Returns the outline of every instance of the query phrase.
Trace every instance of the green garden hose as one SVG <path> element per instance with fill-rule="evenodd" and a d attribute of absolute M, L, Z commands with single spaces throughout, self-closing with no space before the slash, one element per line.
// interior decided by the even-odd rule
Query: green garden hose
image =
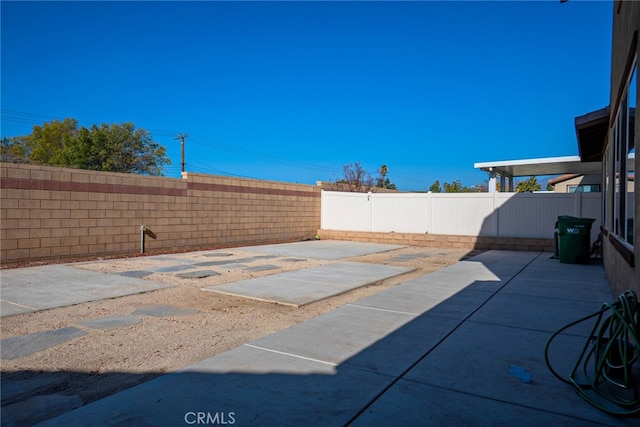
<path fill-rule="evenodd" d="M 600 310 L 566 325 L 554 333 L 548 341 L 545 350 L 545 361 L 552 374 L 562 381 L 573 386 L 579 395 L 596 408 L 612 415 L 621 416 L 630 416 L 640 414 L 640 386 L 639 379 L 632 370 L 640 355 L 640 308 L 636 294 L 631 289 L 618 296 L 618 301 L 612 304 L 604 304 Z M 549 351 L 552 341 L 564 331 L 578 324 L 596 318 L 594 326 L 572 371 L 568 378 L 564 378 L 553 369 L 549 360 Z M 580 382 L 575 375 L 581 370 L 583 378 Z"/>

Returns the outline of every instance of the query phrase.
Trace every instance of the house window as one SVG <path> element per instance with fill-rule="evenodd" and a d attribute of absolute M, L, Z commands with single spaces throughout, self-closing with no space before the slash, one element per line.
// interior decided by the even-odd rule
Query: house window
<path fill-rule="evenodd" d="M 610 197 L 612 205 L 611 232 L 628 245 L 633 246 L 634 225 L 635 149 L 635 122 L 637 99 L 637 58 L 635 59 L 630 77 L 626 85 L 623 97 L 617 111 L 612 134 L 613 139 L 612 156 L 605 162 L 605 180 L 607 187 L 611 192 Z"/>
<path fill-rule="evenodd" d="M 600 192 L 600 185 L 598 184 L 581 184 L 579 185 L 568 185 L 567 188 L 567 192 L 570 193 L 585 193 Z"/>

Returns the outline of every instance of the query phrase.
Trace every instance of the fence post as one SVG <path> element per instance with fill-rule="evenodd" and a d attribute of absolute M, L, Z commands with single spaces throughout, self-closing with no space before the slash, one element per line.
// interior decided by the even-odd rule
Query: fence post
<path fill-rule="evenodd" d="M 373 230 L 373 226 L 372 221 L 373 217 L 372 198 L 373 193 L 370 190 L 367 194 L 368 209 L 369 217 L 369 230 L 367 231 L 372 232 Z"/>
<path fill-rule="evenodd" d="M 427 223 L 427 228 L 426 232 L 430 234 L 433 228 L 432 219 L 433 218 L 432 211 L 432 202 L 433 196 L 431 191 L 429 191 L 426 195 L 427 200 L 426 207 L 426 212 L 427 218 L 426 225 Z"/>
<path fill-rule="evenodd" d="M 492 212 L 494 213 L 493 217 L 494 217 L 496 222 L 495 233 L 495 237 L 500 237 L 501 233 L 500 232 L 500 209 L 498 206 L 498 200 L 497 200 L 500 193 L 496 191 L 496 192 L 492 193 Z"/>

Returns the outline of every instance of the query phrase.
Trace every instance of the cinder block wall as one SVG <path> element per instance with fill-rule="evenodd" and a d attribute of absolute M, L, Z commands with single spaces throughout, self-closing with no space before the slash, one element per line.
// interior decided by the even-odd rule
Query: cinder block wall
<path fill-rule="evenodd" d="M 145 237 L 146 252 L 157 252 L 295 241 L 312 238 L 320 226 L 320 189 L 314 186 L 185 173 L 181 179 L 164 178 L 7 163 L 0 163 L 0 261 L 3 265 L 54 259 L 134 253 L 140 253 L 140 226 L 145 225 L 157 238 Z"/>
<path fill-rule="evenodd" d="M 489 249 L 500 250 L 543 251 L 553 252 L 553 239 L 533 238 L 515 238 L 447 235 L 429 234 L 402 233 L 368 232 L 342 231 L 321 229 L 316 232 L 323 239 L 327 239 L 394 244 L 441 248 L 451 248 L 489 250 Z"/>

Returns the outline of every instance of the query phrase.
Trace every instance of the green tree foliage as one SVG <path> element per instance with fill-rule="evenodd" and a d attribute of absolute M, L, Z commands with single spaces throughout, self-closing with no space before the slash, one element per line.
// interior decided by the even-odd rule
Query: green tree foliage
<path fill-rule="evenodd" d="M 433 193 L 440 193 L 444 191 L 446 193 L 455 193 L 484 192 L 488 189 L 485 185 L 481 184 L 477 184 L 470 187 L 466 186 L 463 186 L 460 180 L 456 180 L 450 183 L 445 182 L 445 183 L 441 185 L 439 180 L 437 180 L 429 187 L 429 191 Z"/>
<path fill-rule="evenodd" d="M 62 121 L 56 120 L 46 123 L 41 126 L 34 126 L 31 134 L 24 137 L 25 142 L 28 148 L 29 158 L 32 162 L 43 164 L 63 166 L 72 166 L 65 164 L 60 157 L 68 147 L 72 146 L 77 137 L 78 129 L 77 120 L 67 118 Z"/>
<path fill-rule="evenodd" d="M 519 182 L 517 186 L 517 192 L 528 192 L 539 191 L 541 190 L 541 186 L 538 182 L 536 177 L 535 176 L 531 176 L 530 178 L 524 181 Z"/>
<path fill-rule="evenodd" d="M 460 181 L 461 180 L 456 180 L 451 183 L 444 182 L 443 186 L 446 193 L 459 193 L 464 192 L 465 187 L 463 187 Z"/>
<path fill-rule="evenodd" d="M 163 166 L 170 164 L 170 160 L 166 156 L 166 149 L 154 141 L 149 133 L 143 129 L 136 129 L 133 123 L 93 125 L 89 128 L 83 127 L 79 128 L 75 119 L 65 119 L 61 121 L 57 120 L 38 126 L 34 126 L 32 134 L 3 140 L 0 152 L 3 159 L 14 158 L 8 161 L 26 161 L 41 164 L 92 170 L 155 175 L 162 175 Z"/>
<path fill-rule="evenodd" d="M 8 138 L 4 137 L 0 142 L 0 161 L 5 162 L 20 163 L 24 163 L 29 162 L 25 144 L 21 141 L 19 137 L 14 137 Z"/>

